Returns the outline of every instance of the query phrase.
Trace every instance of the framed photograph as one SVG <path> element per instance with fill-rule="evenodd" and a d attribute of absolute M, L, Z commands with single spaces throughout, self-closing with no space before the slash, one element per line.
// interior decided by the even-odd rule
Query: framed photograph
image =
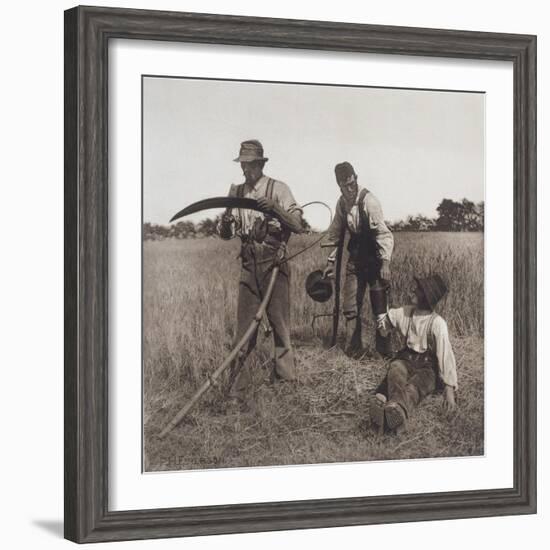
<path fill-rule="evenodd" d="M 536 513 L 536 40 L 534 36 L 107 8 L 80 7 L 65 11 L 65 536 L 76 543 Z"/>

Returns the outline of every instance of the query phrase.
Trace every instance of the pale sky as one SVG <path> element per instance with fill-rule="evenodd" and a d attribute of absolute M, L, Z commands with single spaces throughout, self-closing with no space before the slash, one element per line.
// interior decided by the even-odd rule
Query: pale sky
<path fill-rule="evenodd" d="M 166 224 L 177 211 L 198 200 L 227 194 L 231 183 L 241 183 L 243 179 L 239 164 L 231 161 L 238 155 L 240 143 L 248 139 L 259 139 L 269 160 L 264 167 L 264 174 L 288 183 L 299 205 L 318 199 L 334 208 L 339 194 L 334 175 L 334 165 L 345 160 L 353 163 L 361 185 L 373 192 L 381 202 L 385 219 L 394 221 L 419 213 L 433 217 L 442 198 L 459 200 L 465 197 L 476 202 L 484 200 L 484 156 L 485 95 L 480 93 L 430 91 L 302 84 L 241 82 L 193 79 L 145 77 L 143 84 L 143 197 L 144 221 Z M 303 214 L 313 227 L 323 230 L 328 224 L 328 213 L 321 205 L 306 208 Z M 191 221 L 213 216 L 220 211 L 205 211 L 190 217 Z"/>

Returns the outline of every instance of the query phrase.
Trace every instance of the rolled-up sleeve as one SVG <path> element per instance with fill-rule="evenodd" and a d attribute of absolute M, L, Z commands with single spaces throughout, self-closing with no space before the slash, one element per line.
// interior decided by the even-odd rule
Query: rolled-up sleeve
<path fill-rule="evenodd" d="M 341 198 L 339 198 L 337 202 L 335 211 L 333 219 L 327 231 L 327 234 L 325 238 L 325 244 L 328 245 L 332 244 L 335 246 L 338 244 L 345 221 L 341 206 Z"/>
<path fill-rule="evenodd" d="M 369 222 L 370 228 L 374 231 L 376 241 L 378 245 L 379 253 L 382 260 L 390 261 L 392 256 L 394 244 L 393 236 L 386 224 L 384 220 L 381 204 L 378 200 L 372 193 L 368 193 L 365 198 L 364 205 Z"/>
<path fill-rule="evenodd" d="M 336 205 L 334 216 L 330 225 L 323 243 L 324 246 L 338 246 L 345 222 L 344 216 L 341 205 L 341 198 L 339 198 Z M 334 262 L 337 254 L 337 250 L 336 248 L 329 254 L 328 261 L 330 262 Z"/>
<path fill-rule="evenodd" d="M 439 366 L 440 377 L 445 384 L 457 389 L 457 377 L 456 362 L 449 337 L 447 324 L 444 319 L 439 317 L 434 321 L 432 329 L 435 342 L 436 353 Z"/>
<path fill-rule="evenodd" d="M 290 213 L 298 212 L 302 213 L 302 208 L 298 204 L 295 199 L 289 187 L 286 183 L 279 181 L 275 188 L 275 197 L 280 206 L 286 211 Z"/>

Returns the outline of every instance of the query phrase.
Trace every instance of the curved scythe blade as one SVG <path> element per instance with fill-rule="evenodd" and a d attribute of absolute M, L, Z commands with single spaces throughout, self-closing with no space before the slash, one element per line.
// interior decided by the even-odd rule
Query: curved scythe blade
<path fill-rule="evenodd" d="M 262 212 L 256 200 L 251 198 L 245 198 L 224 196 L 222 197 L 215 197 L 201 200 L 193 203 L 180 211 L 171 218 L 170 223 L 185 216 L 201 211 L 216 208 L 236 208 L 256 210 L 257 211 Z"/>

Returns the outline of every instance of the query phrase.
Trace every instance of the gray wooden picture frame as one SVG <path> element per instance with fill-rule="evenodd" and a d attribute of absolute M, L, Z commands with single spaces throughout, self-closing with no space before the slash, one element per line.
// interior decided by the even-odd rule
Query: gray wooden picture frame
<path fill-rule="evenodd" d="M 65 537 L 76 542 L 89 542 L 233 533 L 536 513 L 536 36 L 245 17 L 89 7 L 78 7 L 65 12 L 65 380 L 64 384 L 65 506 Z M 379 53 L 512 61 L 513 65 L 514 101 L 514 359 L 513 488 L 404 495 L 126 511 L 108 511 L 108 294 L 108 45 L 111 38 Z"/>

